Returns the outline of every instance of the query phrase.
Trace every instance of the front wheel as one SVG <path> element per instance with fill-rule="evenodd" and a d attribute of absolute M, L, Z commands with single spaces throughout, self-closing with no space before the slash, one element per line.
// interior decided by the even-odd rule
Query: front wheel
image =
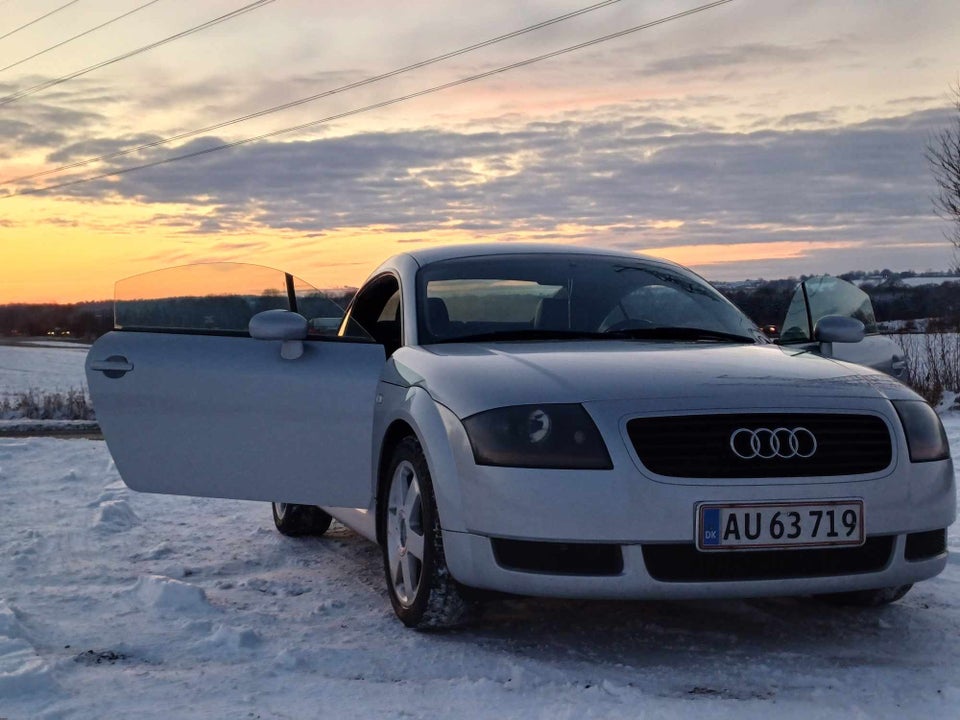
<path fill-rule="evenodd" d="M 332 521 L 332 517 L 317 506 L 273 502 L 272 511 L 275 526 L 282 534 L 294 537 L 323 535 L 328 529 Z"/>
<path fill-rule="evenodd" d="M 389 596 L 396 614 L 406 626 L 421 629 L 435 629 L 452 627 L 465 623 L 473 614 L 476 605 L 465 598 L 461 587 L 451 575 L 446 565 L 439 519 L 430 475 L 421 446 L 414 437 L 406 437 L 395 447 L 389 464 L 385 495 L 379 503 L 378 521 L 380 525 L 385 575 Z"/>
<path fill-rule="evenodd" d="M 833 605 L 859 607 L 880 607 L 897 601 L 904 597 L 911 588 L 913 584 L 875 589 L 825 594 L 816 596 L 820 600 Z"/>

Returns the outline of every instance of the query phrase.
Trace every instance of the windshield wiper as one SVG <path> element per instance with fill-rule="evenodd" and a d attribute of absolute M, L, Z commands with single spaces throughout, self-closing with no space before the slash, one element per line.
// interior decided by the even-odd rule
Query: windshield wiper
<path fill-rule="evenodd" d="M 434 343 L 450 343 L 500 341 L 551 340 L 603 339 L 610 336 L 604 333 L 581 331 L 523 328 L 525 329 L 506 330 L 448 337 L 433 340 Z"/>
<path fill-rule="evenodd" d="M 527 328 L 522 329 L 495 331 L 436 339 L 434 343 L 457 343 L 503 341 L 576 340 L 608 340 L 631 339 L 707 341 L 751 343 L 755 343 L 756 339 L 749 336 L 700 328 L 678 327 L 644 327 L 602 332 Z"/>
<path fill-rule="evenodd" d="M 662 327 L 641 327 L 610 331 L 601 335 L 605 337 L 619 339 L 685 340 L 696 341 L 717 341 L 724 342 L 755 343 L 757 339 L 750 336 L 708 329 L 677 326 L 664 326 Z"/>

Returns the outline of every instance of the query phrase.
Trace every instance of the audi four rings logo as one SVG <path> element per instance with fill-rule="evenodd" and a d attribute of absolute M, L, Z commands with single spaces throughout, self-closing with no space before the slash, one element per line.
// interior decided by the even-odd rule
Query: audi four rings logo
<path fill-rule="evenodd" d="M 818 444 L 815 436 L 811 431 L 803 427 L 787 428 L 781 427 L 773 429 L 765 428 L 739 428 L 730 435 L 730 446 L 735 455 L 743 460 L 780 458 L 784 459 L 799 458 L 805 459 L 813 456 L 817 450 Z"/>

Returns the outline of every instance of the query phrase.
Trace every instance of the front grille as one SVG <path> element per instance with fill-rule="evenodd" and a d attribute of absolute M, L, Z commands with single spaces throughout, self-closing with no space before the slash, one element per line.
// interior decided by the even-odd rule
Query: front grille
<path fill-rule="evenodd" d="M 763 414 L 697 415 L 635 418 L 627 422 L 627 433 L 643 465 L 653 472 L 667 477 L 702 478 L 746 478 L 835 476 L 873 473 L 885 469 L 892 460 L 891 437 L 886 423 L 878 416 L 849 414 Z M 736 454 L 730 438 L 741 428 L 748 432 L 740 434 L 737 447 L 741 454 L 750 455 L 750 433 L 759 429 L 764 443 L 760 454 L 772 455 L 768 432 L 761 429 L 791 431 L 803 427 L 816 438 L 816 450 L 808 457 L 804 457 L 813 447 L 806 433 L 799 433 L 798 454 L 788 457 L 741 457 Z M 780 434 L 783 456 L 792 454 L 787 441 L 789 432 Z"/>
<path fill-rule="evenodd" d="M 619 575 L 623 569 L 623 560 L 620 546 L 615 544 L 550 542 L 513 540 L 493 538 L 492 545 L 496 562 L 502 567 L 513 570 L 554 574 L 598 576 Z"/>
<path fill-rule="evenodd" d="M 820 577 L 881 571 L 888 564 L 894 544 L 895 536 L 876 536 L 867 539 L 864 545 L 854 548 L 712 552 L 707 553 L 698 551 L 694 544 L 647 544 L 642 547 L 644 561 L 648 572 L 654 579 L 664 582 L 716 582 Z"/>
<path fill-rule="evenodd" d="M 945 529 L 925 532 L 911 533 L 906 536 L 905 559 L 909 561 L 915 561 L 931 559 L 947 552 L 947 534 Z"/>

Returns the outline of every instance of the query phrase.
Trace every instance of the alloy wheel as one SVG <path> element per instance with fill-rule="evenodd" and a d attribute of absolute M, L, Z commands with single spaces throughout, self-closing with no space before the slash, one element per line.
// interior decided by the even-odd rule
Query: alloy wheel
<path fill-rule="evenodd" d="M 396 598 L 405 609 L 411 607 L 416 599 L 422 575 L 425 541 L 423 523 L 422 495 L 415 467 L 407 460 L 403 460 L 396 467 L 392 477 L 387 502 L 386 533 L 389 578 Z"/>

